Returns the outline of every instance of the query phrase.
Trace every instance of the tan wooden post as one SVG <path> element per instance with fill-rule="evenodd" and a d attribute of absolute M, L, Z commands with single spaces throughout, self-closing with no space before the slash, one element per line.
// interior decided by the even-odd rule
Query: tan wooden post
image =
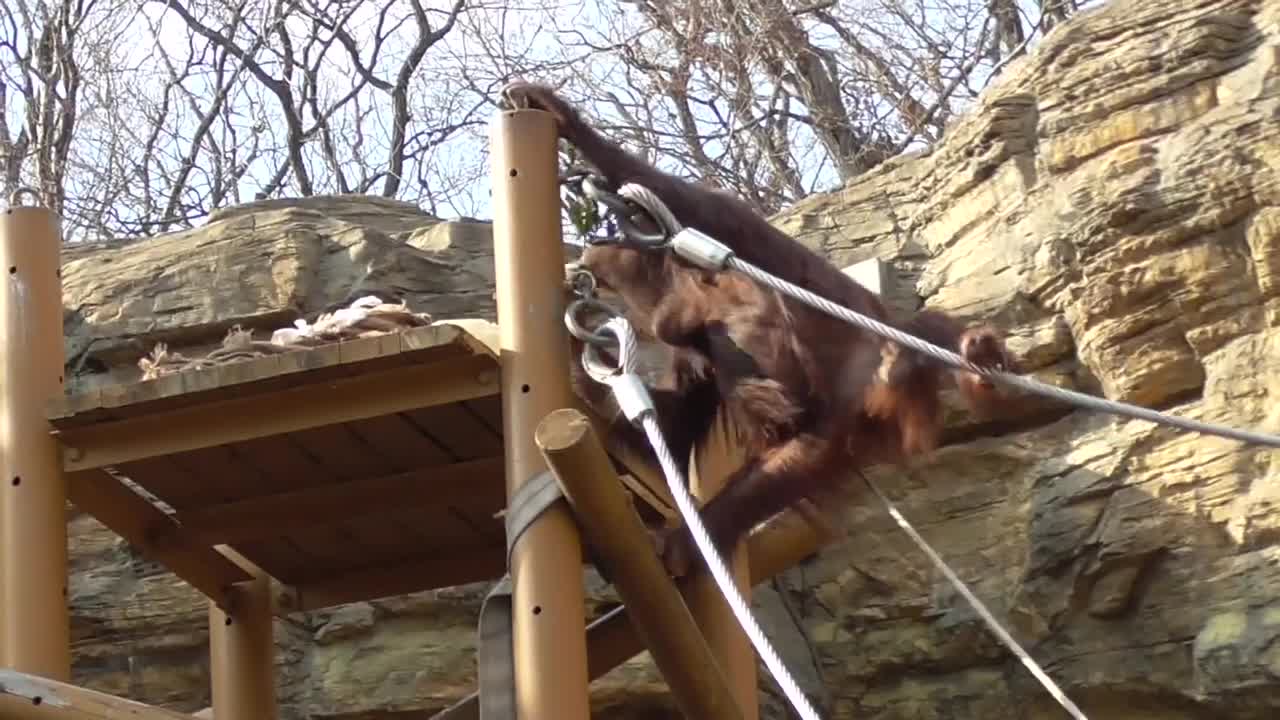
<path fill-rule="evenodd" d="M 275 687 L 272 592 L 269 575 L 224 547 L 223 552 L 252 575 L 254 579 L 236 584 L 228 590 L 230 610 L 224 610 L 211 600 L 208 605 L 209 639 L 211 667 L 212 708 L 214 720 L 276 720 L 278 713 Z"/>
<path fill-rule="evenodd" d="M 60 267 L 60 221 L 48 208 L 17 205 L 19 196 L 35 191 L 18 191 L 0 219 L 0 272 L 4 273 L 5 287 L 0 296 L 0 467 L 0 565 L 3 569 L 0 634 L 4 664 L 16 671 L 60 681 L 70 680 L 70 655 L 66 516 L 67 486 L 58 445 L 47 422 L 46 407 L 52 398 L 63 392 L 64 343 Z"/>
<path fill-rule="evenodd" d="M 575 404 L 568 377 L 570 357 L 567 331 L 564 325 L 564 253 L 561 233 L 557 162 L 557 132 L 551 115 L 540 110 L 521 109 L 500 112 L 491 127 L 491 163 L 495 275 L 500 339 L 507 491 L 509 501 L 522 484 L 547 468 L 533 438 L 536 426 L 548 412 Z M 517 717 L 523 720 L 589 720 L 589 709 L 582 557 L 579 535 L 568 508 L 559 503 L 540 515 L 516 542 L 511 553 L 513 633 Z"/>

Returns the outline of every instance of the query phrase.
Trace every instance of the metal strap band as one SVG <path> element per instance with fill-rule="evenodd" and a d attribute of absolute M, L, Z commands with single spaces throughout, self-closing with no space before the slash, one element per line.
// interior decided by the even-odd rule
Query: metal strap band
<path fill-rule="evenodd" d="M 490 591 L 482 605 L 479 620 L 479 640 L 477 652 L 478 676 L 478 700 L 480 720 L 515 720 L 515 677 L 512 614 L 512 583 L 508 573 Z"/>
<path fill-rule="evenodd" d="M 517 541 L 523 534 L 543 513 L 557 502 L 563 500 L 564 496 L 553 474 L 549 471 L 541 471 L 519 487 L 511 500 L 505 516 L 508 565 L 510 565 L 510 555 Z"/>
<path fill-rule="evenodd" d="M 515 720 L 515 676 L 513 638 L 513 602 L 511 577 L 509 571 L 490 591 L 482 605 L 479 622 L 478 673 L 478 692 L 480 720 Z M 512 549 L 526 530 L 549 508 L 564 497 L 552 473 L 544 471 L 535 475 L 517 489 L 505 514 L 508 567 Z"/>

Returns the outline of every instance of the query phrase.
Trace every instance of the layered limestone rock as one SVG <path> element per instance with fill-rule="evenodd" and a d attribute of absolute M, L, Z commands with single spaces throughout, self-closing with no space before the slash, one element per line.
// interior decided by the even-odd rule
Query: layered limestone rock
<path fill-rule="evenodd" d="M 490 225 L 476 221 L 441 222 L 409 204 L 375 197 L 321 197 L 302 200 L 268 200 L 214 212 L 204 226 L 114 247 L 71 247 L 64 260 L 65 323 L 70 367 L 80 389 L 104 382 L 128 381 L 136 377 L 135 361 L 159 340 L 194 353 L 216 346 L 231 325 L 270 330 L 369 294 L 399 298 L 438 317 L 494 317 Z"/>
<path fill-rule="evenodd" d="M 1030 56 L 1009 66 L 970 113 L 931 152 L 898 158 L 841 190 L 808 198 L 776 222 L 844 266 L 876 256 L 891 263 L 892 304 L 936 307 L 1011 327 L 1013 346 L 1040 379 L 1197 418 L 1280 433 L 1280 4 L 1258 0 L 1112 2 L 1056 28 Z M 1094 719 L 1265 718 L 1280 712 L 1280 475 L 1275 452 L 1027 399 L 995 423 L 975 424 L 957 415 L 953 444 L 903 471 L 873 472 L 906 515 Z M 487 225 L 438 222 L 405 205 L 366 197 L 266 202 L 225 211 L 200 229 L 105 249 L 69 250 L 65 276 L 69 363 L 82 386 L 131 377 L 136 359 L 160 338 L 184 349 L 214 345 L 230 323 L 272 328 L 366 293 L 383 293 L 437 316 L 492 316 L 492 266 Z M 1061 717 L 1051 699 L 993 638 L 926 559 L 873 503 L 858 503 L 845 514 L 847 537 L 755 594 L 765 624 L 828 718 Z M 383 717 L 428 712 L 471 690 L 479 587 L 349 606 L 278 624 L 282 699 L 289 716 Z M 204 603 L 169 575 L 143 561 L 86 517 L 72 519 L 78 680 L 129 696 L 191 710 L 206 705 Z M 596 704 L 611 717 L 676 717 L 644 654 L 596 684 Z M 762 668 L 768 717 L 785 717 Z M 609 602 L 607 589 L 594 583 L 593 608 Z"/>
<path fill-rule="evenodd" d="M 887 252 L 928 305 L 1016 326 L 1015 346 L 1042 378 L 1192 417 L 1275 432 L 1280 427 L 1275 280 L 1279 86 L 1280 5 L 1257 2 L 1115 3 L 1057 28 L 1032 56 L 1012 66 L 932 153 L 896 160 L 842 191 L 809 199 L 779 223 L 844 262 Z M 1044 663 L 1098 717 L 1265 717 L 1280 705 L 1280 629 L 1274 597 L 1280 578 L 1275 452 L 1094 414 L 1078 414 L 943 450 L 902 476 L 878 472 L 912 520 Z M 852 535 L 840 550 L 828 551 L 792 585 L 811 605 L 807 617 L 815 643 L 832 664 L 826 675 L 837 717 L 1018 716 L 1056 717 L 1051 700 L 991 642 L 969 609 L 874 506 L 851 511 Z"/>

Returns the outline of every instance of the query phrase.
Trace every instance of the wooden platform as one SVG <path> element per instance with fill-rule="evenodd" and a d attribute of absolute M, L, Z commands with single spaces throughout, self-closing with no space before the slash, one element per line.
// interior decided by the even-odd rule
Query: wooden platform
<path fill-rule="evenodd" d="M 229 585 L 249 578 L 235 560 L 237 553 L 277 580 L 280 611 L 288 612 L 496 578 L 505 570 L 505 539 L 500 510 L 506 505 L 497 326 L 486 321 L 461 320 L 201 370 L 61 398 L 48 413 L 63 448 L 71 500 L 134 545 L 142 554 L 161 563 L 211 598 L 220 601 Z M 658 514 L 669 515 L 668 499 L 640 484 L 632 487 Z"/>

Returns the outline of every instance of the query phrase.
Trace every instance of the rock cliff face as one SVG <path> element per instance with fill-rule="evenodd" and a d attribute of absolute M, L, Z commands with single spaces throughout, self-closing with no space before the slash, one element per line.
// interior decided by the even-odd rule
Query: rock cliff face
<path fill-rule="evenodd" d="M 1202 419 L 1279 432 L 1280 418 L 1280 3 L 1257 0 L 1126 0 L 1057 27 L 1033 55 L 1009 67 L 976 108 L 932 152 L 897 159 L 842 190 L 809 198 L 776 221 L 843 266 L 876 256 L 892 264 L 894 305 L 926 304 L 1012 327 L 1015 348 L 1041 379 Z M 1093 718 L 1264 718 L 1280 712 L 1280 487 L 1274 452 L 1028 400 L 1002 423 L 955 428 L 957 442 L 903 472 L 877 473 L 903 511 Z M 270 328 L 366 292 L 399 297 L 435 316 L 492 316 L 492 266 L 484 223 L 441 223 L 407 206 L 365 197 L 260 203 L 225 211 L 201 229 L 107 249 L 70 249 L 65 271 L 69 363 L 82 385 L 130 378 L 137 358 L 160 338 L 185 351 L 214 345 L 230 323 Z M 831 718 L 1060 717 L 1060 711 L 1019 664 L 1011 660 L 927 561 L 873 504 L 849 508 L 846 539 L 756 593 L 757 607 L 791 665 Z M 281 695 L 288 717 L 383 717 L 434 710 L 471 688 L 473 630 L 481 587 L 345 607 L 279 624 Z M 72 517 L 78 681 L 114 692 L 191 711 L 207 704 L 204 603 L 169 575 L 136 557 L 89 518 Z M 662 684 L 643 655 L 596 684 L 597 704 L 621 717 L 667 717 Z"/>

